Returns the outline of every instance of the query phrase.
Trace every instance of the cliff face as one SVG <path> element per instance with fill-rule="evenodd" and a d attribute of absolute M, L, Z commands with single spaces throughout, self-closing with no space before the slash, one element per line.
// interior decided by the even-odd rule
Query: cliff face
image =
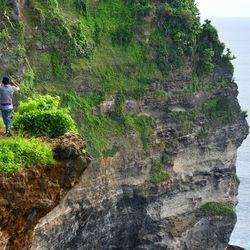
<path fill-rule="evenodd" d="M 169 156 L 171 164 L 166 168 L 171 175 L 170 179 L 156 185 L 150 182 L 152 158 L 161 157 L 161 145 L 146 152 L 138 139 L 133 136 L 124 142 L 120 152 L 114 156 L 95 162 L 85 172 L 78 186 L 73 189 L 55 210 L 40 221 L 35 231 L 32 249 L 152 249 L 225 249 L 236 221 L 236 217 L 230 209 L 225 207 L 219 212 L 213 211 L 214 207 L 206 208 L 206 204 L 213 202 L 236 205 L 238 184 L 235 173 L 235 164 L 237 148 L 247 134 L 247 124 L 240 114 L 236 96 L 237 92 L 236 85 L 232 84 L 230 90 L 224 94 L 230 98 L 230 104 L 236 115 L 230 123 L 225 126 L 216 126 L 205 135 L 199 135 L 202 128 L 202 121 L 197 119 L 197 125 L 192 132 L 185 135 L 180 134 L 171 124 L 167 112 L 163 115 L 161 111 L 165 106 L 157 103 L 157 109 L 147 100 L 140 106 L 141 112 L 155 115 L 157 120 L 156 135 L 156 140 L 168 145 L 175 145 L 173 156 Z M 189 99 L 193 101 L 197 96 Z"/>
<path fill-rule="evenodd" d="M 63 97 L 64 105 L 70 107 L 88 144 L 88 149 L 94 160 L 81 177 L 80 182 L 67 193 L 58 206 L 40 220 L 33 233 L 32 249 L 194 249 L 225 249 L 236 221 L 234 210 L 237 200 L 238 181 L 235 166 L 237 150 L 248 133 L 248 126 L 237 100 L 237 87 L 232 79 L 233 73 L 230 52 L 224 53 L 224 46 L 218 39 L 217 32 L 209 22 L 201 26 L 193 0 L 177 1 L 55 1 L 31 1 L 7 1 L 3 8 L 2 25 L 8 32 L 2 45 L 14 49 L 6 51 L 4 55 L 10 61 L 1 70 L 16 75 L 22 82 L 23 91 L 20 98 L 31 95 L 34 89 L 38 92 L 58 93 Z M 15 52 L 17 43 L 22 51 L 21 72 L 13 63 L 10 54 L 20 59 Z M 21 41 L 10 39 L 16 33 L 11 28 L 20 30 Z M 9 24 L 6 15 L 13 24 Z"/>

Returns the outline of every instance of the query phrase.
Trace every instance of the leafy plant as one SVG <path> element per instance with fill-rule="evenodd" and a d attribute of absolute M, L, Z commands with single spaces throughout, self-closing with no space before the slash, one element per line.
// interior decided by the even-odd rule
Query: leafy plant
<path fill-rule="evenodd" d="M 5 27 L 0 33 L 0 41 L 4 40 L 8 40 L 10 38 L 9 33 L 7 28 Z"/>
<path fill-rule="evenodd" d="M 35 76 L 33 71 L 31 67 L 29 65 L 28 67 L 24 74 L 24 78 L 20 85 L 20 94 L 25 97 L 29 96 L 34 96 L 34 80 Z"/>
<path fill-rule="evenodd" d="M 2 15 L 4 12 L 6 5 L 6 0 L 1 0 L 0 3 L 0 14 Z"/>
<path fill-rule="evenodd" d="M 245 119 L 248 117 L 248 111 L 246 110 L 241 110 L 241 113 Z"/>
<path fill-rule="evenodd" d="M 48 136 L 52 138 L 60 136 L 69 131 L 76 131 L 76 125 L 75 123 L 69 114 L 69 111 L 65 109 L 60 110 L 44 111 L 35 111 L 24 114 L 15 118 L 13 125 L 17 129 L 22 132 L 25 132 L 31 135 L 44 135 Z"/>
<path fill-rule="evenodd" d="M 154 160 L 152 161 L 151 174 L 151 182 L 155 184 L 166 181 L 166 180 L 170 179 L 170 175 L 169 174 L 164 168 L 162 164 L 159 160 Z"/>
<path fill-rule="evenodd" d="M 223 125 L 227 124 L 233 116 L 233 114 L 230 108 L 230 103 L 228 97 L 224 96 L 221 96 L 214 98 L 207 101 L 202 105 L 202 111 L 210 117 L 210 119 L 215 120 L 216 120 L 222 124 Z"/>
<path fill-rule="evenodd" d="M 124 25 L 119 27 L 113 32 L 111 38 L 112 36 L 112 42 L 114 45 L 117 44 L 121 46 L 128 46 L 132 39 L 134 34 L 133 26 L 132 26 L 129 24 L 124 24 Z"/>
<path fill-rule="evenodd" d="M 74 4 L 76 9 L 76 12 L 77 10 L 80 14 L 85 15 L 87 11 L 87 7 L 86 0 L 74 0 Z"/>
<path fill-rule="evenodd" d="M 57 76 L 61 76 L 64 72 L 64 66 L 62 62 L 58 51 L 57 51 L 53 53 L 51 57 L 51 63 L 54 75 Z"/>
<path fill-rule="evenodd" d="M 42 165 L 51 164 L 55 163 L 53 156 L 52 150 L 50 146 L 43 143 L 37 139 L 31 138 L 33 139 L 24 139 L 20 137 L 14 137 L 0 141 L 0 173 L 10 174 L 19 171 L 23 168 L 28 168 L 37 164 Z"/>
<path fill-rule="evenodd" d="M 60 100 L 60 97 L 58 96 L 54 96 L 46 95 L 44 96 L 40 95 L 35 98 L 37 99 L 28 98 L 27 101 L 23 102 L 24 101 L 20 101 L 17 110 L 18 115 L 22 115 L 33 111 L 43 111 L 54 110 L 58 109 Z"/>
<path fill-rule="evenodd" d="M 195 69 L 195 73 L 199 76 L 206 75 L 211 72 L 213 68 L 223 61 L 228 61 L 232 60 L 230 49 L 226 51 L 228 52 L 224 55 L 223 53 L 225 48 L 224 42 L 223 44 L 219 39 L 218 33 L 216 29 L 211 23 L 211 21 L 207 20 L 204 21 L 206 22 L 202 25 L 201 30 L 197 38 L 196 52 Z"/>
<path fill-rule="evenodd" d="M 27 102 L 21 102 L 15 114 L 15 119 L 12 125 L 20 131 L 33 135 L 46 135 L 50 137 L 57 137 L 63 134 L 68 131 L 76 131 L 76 125 L 69 113 L 69 110 L 65 109 L 59 109 L 58 107 L 60 99 L 58 96 L 54 97 L 48 95 L 46 96 L 38 96 L 37 99 L 33 99 L 29 98 Z"/>

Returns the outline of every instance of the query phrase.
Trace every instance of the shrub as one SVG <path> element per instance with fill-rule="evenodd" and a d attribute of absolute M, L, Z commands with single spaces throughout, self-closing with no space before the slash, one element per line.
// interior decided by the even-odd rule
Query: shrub
<path fill-rule="evenodd" d="M 246 110 L 241 110 L 241 113 L 245 119 L 248 117 L 248 111 Z"/>
<path fill-rule="evenodd" d="M 68 131 L 76 131 L 76 125 L 75 123 L 69 114 L 69 110 L 65 109 L 60 109 L 58 108 L 60 97 L 44 96 L 38 96 L 37 100 L 30 99 L 25 103 L 21 103 L 18 109 L 14 119 L 13 126 L 19 130 L 19 131 L 33 135 L 45 135 L 51 137 L 57 137 L 62 135 Z"/>
<path fill-rule="evenodd" d="M 134 33 L 133 26 L 129 24 L 124 24 L 123 26 L 119 26 L 112 34 L 111 37 L 113 45 L 118 44 L 116 45 L 124 46 L 126 46 L 125 47 L 129 45 L 133 37 Z"/>
<path fill-rule="evenodd" d="M 3 29 L 0 33 L 0 41 L 3 40 L 8 40 L 10 37 L 9 33 L 7 28 Z"/>
<path fill-rule="evenodd" d="M 69 114 L 67 110 L 61 109 L 62 110 L 42 111 L 38 111 L 30 112 L 16 118 L 14 123 L 14 127 L 21 131 L 26 132 L 32 135 L 46 135 L 50 137 L 57 137 L 62 135 L 68 131 L 75 131 L 76 127 L 75 123 Z"/>
<path fill-rule="evenodd" d="M 6 0 L 1 0 L 0 3 L 0 14 L 2 15 L 3 14 L 6 7 Z"/>
<path fill-rule="evenodd" d="M 152 118 L 140 115 L 141 116 L 130 116 L 130 120 L 132 120 L 132 122 L 130 121 L 129 123 L 132 128 L 134 128 L 139 135 L 144 148 L 144 149 L 148 149 L 150 142 L 151 140 L 152 142 L 152 136 L 153 138 L 155 124 Z"/>
<path fill-rule="evenodd" d="M 162 182 L 163 182 L 169 179 L 170 177 L 169 173 L 166 172 L 168 171 L 165 171 L 163 166 L 161 162 L 158 160 L 153 160 L 152 163 L 151 174 L 152 172 L 151 178 L 151 182 L 155 184 Z"/>
<path fill-rule="evenodd" d="M 61 57 L 58 51 L 57 51 L 53 53 L 51 57 L 51 63 L 53 72 L 55 76 L 59 76 L 63 75 L 64 71 L 64 66 L 61 60 Z"/>
<path fill-rule="evenodd" d="M 217 30 L 213 26 L 209 20 L 205 20 L 205 23 L 202 25 L 201 30 L 197 38 L 196 51 L 196 55 L 197 57 L 195 63 L 195 70 L 197 75 L 200 76 L 205 75 L 211 73 L 212 69 L 222 61 L 222 59 L 227 60 L 231 60 L 231 54 L 229 50 L 225 56 L 223 56 L 224 48 L 225 50 L 225 45 L 221 42 L 220 42 Z"/>
<path fill-rule="evenodd" d="M 236 214 L 232 206 L 231 205 L 215 202 L 209 202 L 205 204 L 202 207 L 204 210 L 207 216 L 212 216 L 210 217 L 219 216 L 227 217 L 227 220 L 232 221 L 234 221 L 236 218 Z"/>
<path fill-rule="evenodd" d="M 167 101 L 169 97 L 167 93 L 166 92 L 161 90 L 157 90 L 154 94 L 155 98 L 160 101 Z"/>
<path fill-rule="evenodd" d="M 87 11 L 87 7 L 86 0 L 75 0 L 74 3 L 76 9 L 80 14 L 85 15 Z"/>
<path fill-rule="evenodd" d="M 14 137 L 0 141 L 0 173 L 10 174 L 16 172 L 17 172 L 23 168 L 28 168 L 37 164 L 45 165 L 46 164 L 51 164 L 55 163 L 53 156 L 52 150 L 50 146 L 43 143 L 37 139 L 25 139 L 18 137 Z"/>
<path fill-rule="evenodd" d="M 230 103 L 228 97 L 224 96 L 220 96 L 222 97 L 217 97 L 213 99 L 211 99 L 207 101 L 202 105 L 202 109 L 203 113 L 208 114 L 211 120 L 216 121 L 224 125 L 228 124 L 233 117 L 234 115 L 230 108 Z"/>
<path fill-rule="evenodd" d="M 17 110 L 18 114 L 21 115 L 22 115 L 28 112 L 40 110 L 39 111 L 51 110 L 55 110 L 58 108 L 60 100 L 60 97 L 58 96 L 53 97 L 49 95 L 44 95 L 46 96 L 38 96 L 36 99 L 28 98 L 29 99 L 25 102 L 20 102 L 18 107 Z"/>

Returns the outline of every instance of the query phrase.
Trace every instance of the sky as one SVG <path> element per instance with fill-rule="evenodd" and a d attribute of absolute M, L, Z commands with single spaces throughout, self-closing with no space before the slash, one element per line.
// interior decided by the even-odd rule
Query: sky
<path fill-rule="evenodd" d="M 208 17 L 218 17 L 220 16 L 225 17 L 250 17 L 250 0 L 195 0 L 200 11 L 201 16 Z"/>

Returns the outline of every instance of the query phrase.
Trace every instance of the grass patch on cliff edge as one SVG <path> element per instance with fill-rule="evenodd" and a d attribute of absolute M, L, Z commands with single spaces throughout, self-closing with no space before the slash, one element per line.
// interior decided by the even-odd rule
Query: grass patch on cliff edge
<path fill-rule="evenodd" d="M 6 139 L 0 141 L 0 174 L 11 174 L 19 171 L 23 168 L 27 168 L 31 167 L 35 165 L 41 165 L 52 164 L 56 162 L 53 158 L 53 154 L 51 146 L 43 143 L 37 139 L 34 138 L 30 139 L 24 139 L 20 137 L 15 137 Z"/>
<path fill-rule="evenodd" d="M 202 206 L 202 209 L 204 209 L 206 216 L 214 217 L 217 216 L 221 216 L 226 217 L 228 221 L 232 221 L 236 220 L 236 214 L 232 206 L 228 204 L 221 203 L 215 202 L 208 202 Z"/>
<path fill-rule="evenodd" d="M 49 137 L 57 137 L 62 135 L 67 132 L 72 131 L 77 131 L 76 125 L 69 113 L 69 109 L 65 109 L 59 108 L 60 97 L 58 96 L 53 97 L 49 95 L 39 96 L 35 99 L 28 98 L 27 102 L 20 102 L 20 103 L 15 114 L 13 125 L 20 132 L 26 133 L 33 136 L 45 135 Z"/>
<path fill-rule="evenodd" d="M 166 171 L 164 170 L 164 166 L 162 164 L 159 160 L 152 160 L 151 174 L 151 178 L 150 179 L 153 184 L 155 184 L 166 181 L 169 179 L 170 179 L 170 174 Z"/>
<path fill-rule="evenodd" d="M 122 92 L 116 93 L 114 110 L 106 113 L 100 112 L 100 105 L 105 99 L 104 95 L 100 93 L 98 95 L 94 95 L 81 97 L 75 91 L 70 91 L 64 97 L 63 102 L 65 106 L 70 107 L 73 112 L 77 112 L 79 117 L 80 126 L 80 131 L 85 138 L 89 154 L 94 158 L 113 156 L 120 149 L 122 138 L 126 138 L 130 135 L 136 133 L 139 137 L 145 149 L 148 149 L 153 135 L 153 129 L 155 125 L 153 119 L 149 117 L 143 116 L 129 115 L 125 110 L 125 97 Z"/>

